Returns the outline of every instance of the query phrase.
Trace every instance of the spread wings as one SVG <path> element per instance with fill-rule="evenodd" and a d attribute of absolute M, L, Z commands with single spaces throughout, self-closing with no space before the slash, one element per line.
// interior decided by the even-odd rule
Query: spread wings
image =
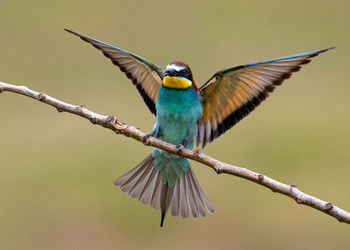
<path fill-rule="evenodd" d="M 217 138 L 233 126 L 252 111 L 264 100 L 268 97 L 269 93 L 273 91 L 276 86 L 280 85 L 286 79 L 290 78 L 293 72 L 299 71 L 302 65 L 310 62 L 313 57 L 332 48 L 329 48 L 295 55 L 256 63 L 243 65 L 222 70 L 214 74 L 199 90 L 203 98 L 202 106 L 203 108 L 203 117 L 197 122 L 197 147 L 200 143 L 203 147 Z"/>
<path fill-rule="evenodd" d="M 144 101 L 152 113 L 156 114 L 155 104 L 158 96 L 159 90 L 162 84 L 162 80 L 164 76 L 162 68 L 150 62 L 145 59 L 133 54 L 129 52 L 107 44 L 86 36 L 67 29 L 65 30 L 79 37 L 83 40 L 91 44 L 96 48 L 102 51 L 103 54 L 110 59 L 111 59 L 112 63 L 119 67 L 121 71 L 125 73 L 129 79 L 131 79 L 133 83 L 136 87 L 143 98 Z"/>

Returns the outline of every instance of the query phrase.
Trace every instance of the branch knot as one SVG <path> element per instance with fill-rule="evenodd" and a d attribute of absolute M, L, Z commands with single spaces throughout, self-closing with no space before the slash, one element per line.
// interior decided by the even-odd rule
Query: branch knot
<path fill-rule="evenodd" d="M 331 211 L 334 206 L 332 203 L 328 202 L 325 204 L 325 209 L 327 213 Z"/>
<path fill-rule="evenodd" d="M 296 197 L 298 198 L 295 198 L 295 200 L 298 204 L 302 204 L 302 199 L 300 197 Z"/>
<path fill-rule="evenodd" d="M 258 180 L 261 185 L 264 180 L 264 175 L 260 174 L 259 173 Z"/>
<path fill-rule="evenodd" d="M 106 119 L 107 122 L 110 123 L 115 123 L 113 122 L 117 119 L 113 116 L 108 116 Z"/>
<path fill-rule="evenodd" d="M 90 118 L 90 122 L 94 124 L 97 124 L 97 118 L 93 116 Z"/>
<path fill-rule="evenodd" d="M 82 104 L 78 106 L 77 107 L 79 111 L 83 111 L 83 109 L 86 109 L 86 105 L 84 104 Z"/>
<path fill-rule="evenodd" d="M 39 93 L 38 97 L 39 101 L 44 102 L 45 100 L 45 94 L 43 93 Z"/>
<path fill-rule="evenodd" d="M 215 166 L 215 170 L 217 174 L 221 174 L 222 164 L 219 164 Z"/>

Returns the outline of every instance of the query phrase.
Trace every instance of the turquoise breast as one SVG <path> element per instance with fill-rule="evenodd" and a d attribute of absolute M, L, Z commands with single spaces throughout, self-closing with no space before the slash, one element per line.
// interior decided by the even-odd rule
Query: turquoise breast
<path fill-rule="evenodd" d="M 177 145 L 181 144 L 189 149 L 193 148 L 196 125 L 198 119 L 202 116 L 203 112 L 198 93 L 191 87 L 185 90 L 179 89 L 170 89 L 162 86 L 160 90 L 156 105 L 157 116 L 156 121 L 159 128 L 157 135 L 157 137 L 167 142 Z"/>

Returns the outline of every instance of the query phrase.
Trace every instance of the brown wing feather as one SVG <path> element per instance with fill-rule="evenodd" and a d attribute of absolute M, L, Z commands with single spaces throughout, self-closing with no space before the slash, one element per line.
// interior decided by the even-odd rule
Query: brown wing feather
<path fill-rule="evenodd" d="M 203 98 L 202 106 L 203 108 L 203 117 L 198 121 L 197 128 L 197 145 L 202 144 L 203 147 L 224 133 L 256 108 L 262 101 L 266 99 L 276 86 L 281 85 L 284 80 L 290 78 L 293 72 L 299 71 L 302 65 L 309 63 L 311 58 L 332 48 L 320 50 L 296 55 L 257 63 L 238 66 L 220 71 L 213 75 L 199 90 Z"/>
<path fill-rule="evenodd" d="M 150 62 L 143 58 L 136 56 L 129 52 L 107 44 L 86 36 L 66 29 L 65 30 L 79 37 L 83 40 L 91 44 L 96 48 L 102 51 L 103 54 L 111 60 L 113 64 L 119 67 L 121 71 L 125 73 L 128 78 L 132 80 L 133 84 L 134 84 L 141 95 L 144 101 L 152 113 L 156 114 L 155 105 L 162 82 L 163 77 L 163 70 L 158 66 Z"/>

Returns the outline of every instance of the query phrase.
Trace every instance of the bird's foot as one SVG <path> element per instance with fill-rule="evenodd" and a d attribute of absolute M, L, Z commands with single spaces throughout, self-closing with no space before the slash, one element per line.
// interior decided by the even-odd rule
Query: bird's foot
<path fill-rule="evenodd" d="M 177 149 L 176 154 L 179 154 L 184 148 L 185 147 L 181 144 L 180 144 L 176 146 Z"/>
<path fill-rule="evenodd" d="M 199 157 L 201 153 L 202 153 L 200 149 L 198 149 L 194 151 L 194 155 L 197 157 Z"/>
<path fill-rule="evenodd" d="M 153 136 L 154 136 L 154 132 L 152 132 L 145 134 L 145 135 L 142 139 L 143 144 L 147 146 L 149 142 L 149 138 Z"/>

